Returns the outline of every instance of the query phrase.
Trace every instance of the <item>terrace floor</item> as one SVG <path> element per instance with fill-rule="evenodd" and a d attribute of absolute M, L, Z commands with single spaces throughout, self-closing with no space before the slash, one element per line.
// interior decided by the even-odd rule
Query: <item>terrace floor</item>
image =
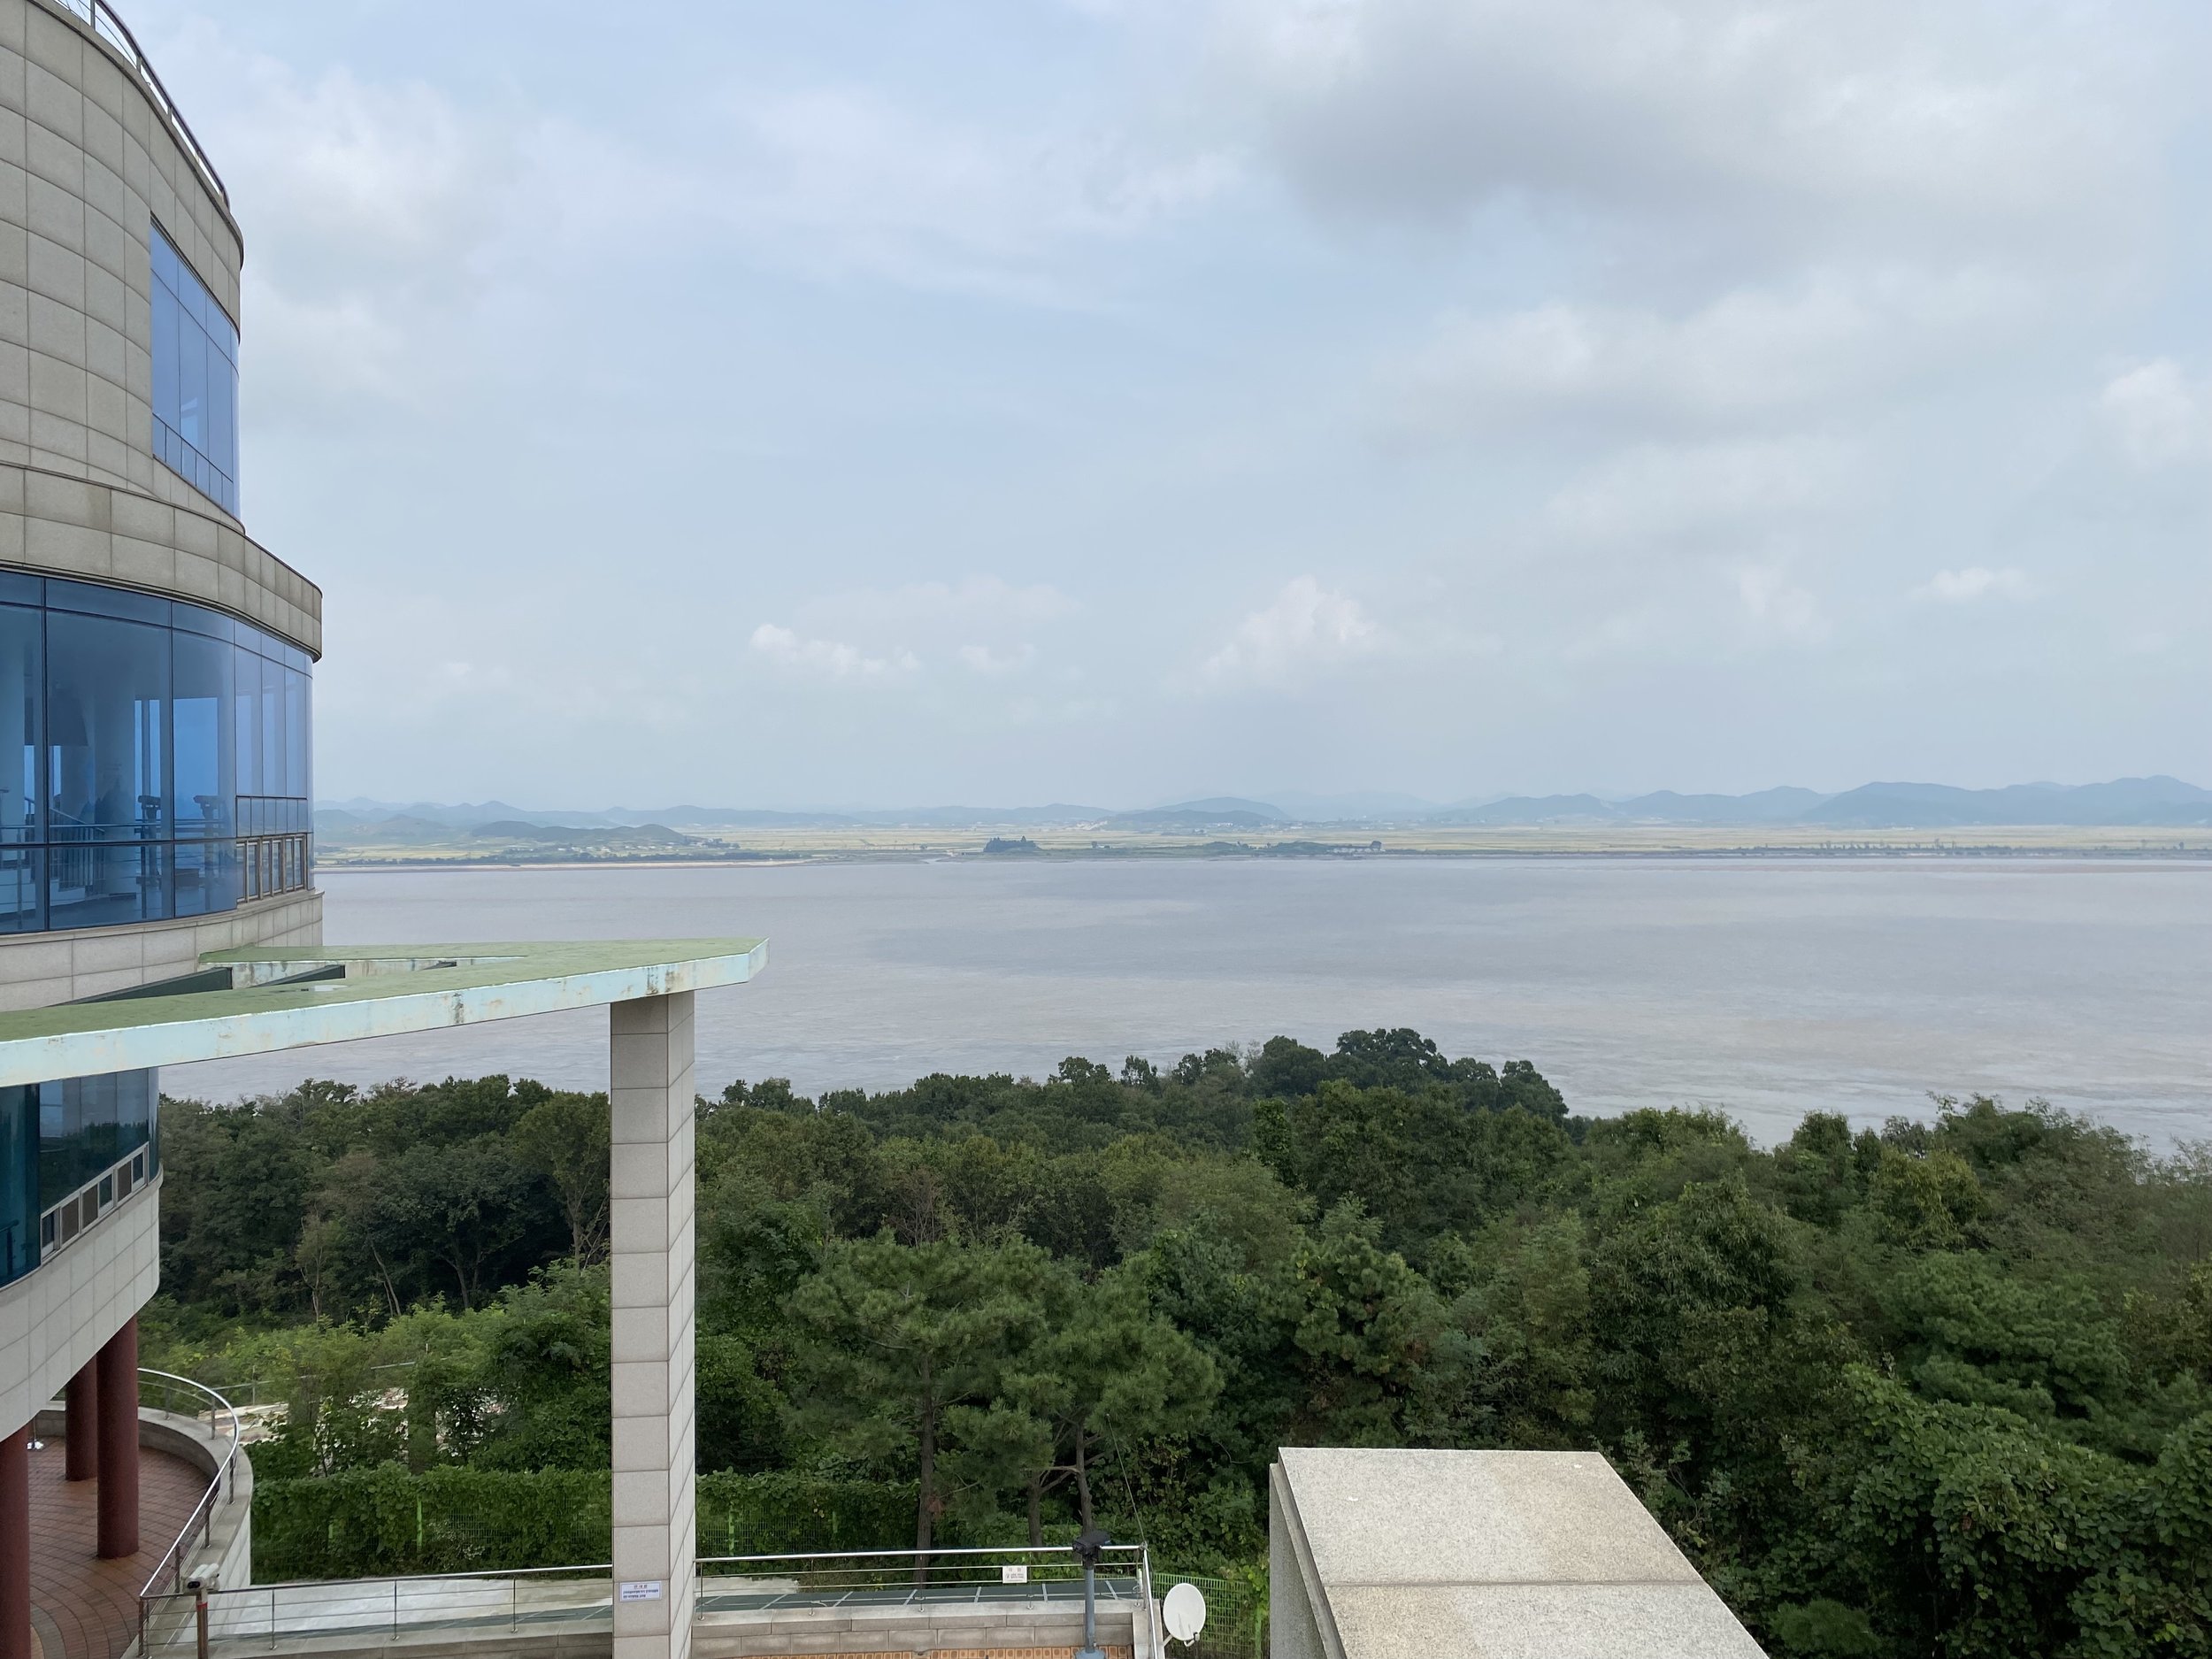
<path fill-rule="evenodd" d="M 63 1441 L 51 1436 L 30 1453 L 33 1623 L 42 1659 L 117 1659 L 137 1634 L 138 1592 L 166 1553 L 207 1489 L 205 1475 L 181 1459 L 141 1448 L 141 1552 L 127 1560 L 104 1561 L 96 1558 L 96 1482 L 66 1482 Z"/>

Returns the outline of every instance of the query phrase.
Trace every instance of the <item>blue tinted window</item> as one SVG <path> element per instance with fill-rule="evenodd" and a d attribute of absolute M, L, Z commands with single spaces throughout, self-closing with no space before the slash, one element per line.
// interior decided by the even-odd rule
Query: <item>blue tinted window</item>
<path fill-rule="evenodd" d="M 43 725 L 42 613 L 35 610 L 0 605 L 0 933 L 35 931 L 42 924 L 42 857 L 35 844 L 40 835 L 40 747 Z"/>
<path fill-rule="evenodd" d="M 143 624 L 54 611 L 48 616 L 49 703 L 47 778 L 50 912 L 55 926 L 99 926 L 160 918 L 171 914 L 165 845 L 174 835 L 168 818 L 166 781 L 172 668 L 170 631 Z"/>
<path fill-rule="evenodd" d="M 234 637 L 234 625 L 230 619 L 218 613 L 182 602 L 173 603 L 173 623 L 178 629 L 207 636 L 219 641 L 228 641 Z"/>
<path fill-rule="evenodd" d="M 150 234 L 153 449 L 163 462 L 235 516 L 239 510 L 238 478 L 236 331 L 227 316 L 157 224 Z"/>
<path fill-rule="evenodd" d="M 178 838 L 196 840 L 228 835 L 235 793 L 234 724 L 229 717 L 233 686 L 233 649 L 224 641 L 180 633 L 174 639 L 174 733 L 173 815 Z"/>
<path fill-rule="evenodd" d="M 158 1093 L 157 1073 L 143 1070 L 0 1088 L 0 1284 L 21 1278 L 156 1176 L 159 1169 Z"/>
<path fill-rule="evenodd" d="M 136 1151 L 154 1145 L 157 1100 L 154 1071 L 143 1070 L 42 1083 L 37 1086 L 39 1121 L 39 1197 L 42 1210 L 50 1209 L 75 1194 Z"/>
<path fill-rule="evenodd" d="M 262 764 L 260 698 L 261 660 L 257 654 L 242 645 L 234 648 L 234 680 L 233 714 L 236 790 L 241 796 L 257 796 L 268 792 Z"/>
<path fill-rule="evenodd" d="M 255 628 L 190 604 L 81 582 L 0 583 L 0 935 L 207 914 L 307 885 L 311 872 L 311 683 L 303 654 Z M 43 595 L 45 605 L 6 603 Z"/>
<path fill-rule="evenodd" d="M 168 626 L 173 616 L 173 602 L 154 595 L 87 583 L 50 578 L 45 584 L 44 603 L 51 609 Z"/>
<path fill-rule="evenodd" d="M 179 354 L 179 398 L 174 425 L 182 442 L 204 458 L 214 446 L 210 437 L 207 418 L 207 358 L 209 352 L 204 330 L 188 327 L 182 331 Z"/>
<path fill-rule="evenodd" d="M 37 1087 L 0 1087 L 0 1283 L 19 1277 L 38 1263 L 37 1235 L 40 1213 L 39 1194 Z"/>

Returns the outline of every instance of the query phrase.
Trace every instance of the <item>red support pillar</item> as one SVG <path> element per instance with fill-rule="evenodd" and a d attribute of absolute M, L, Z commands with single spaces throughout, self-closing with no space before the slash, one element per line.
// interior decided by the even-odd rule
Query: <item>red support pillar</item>
<path fill-rule="evenodd" d="M 32 1624 L 28 1443 L 30 1432 L 27 1425 L 0 1440 L 0 1659 L 33 1659 L 37 1651 Z"/>
<path fill-rule="evenodd" d="M 96 1360 L 99 1465 L 97 1500 L 97 1556 L 106 1560 L 135 1555 L 140 1541 L 137 1333 L 134 1317 L 121 1327 L 100 1350 Z"/>
<path fill-rule="evenodd" d="M 99 1450 L 97 1406 L 97 1358 L 88 1363 L 70 1379 L 65 1390 L 65 1463 L 66 1480 L 73 1482 L 96 1479 L 99 1469 Z"/>

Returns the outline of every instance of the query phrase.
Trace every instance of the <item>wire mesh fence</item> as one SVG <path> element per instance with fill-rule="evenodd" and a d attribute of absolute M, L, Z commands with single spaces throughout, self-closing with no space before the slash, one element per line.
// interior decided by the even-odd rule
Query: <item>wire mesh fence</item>
<path fill-rule="evenodd" d="M 1268 1659 L 1268 1597 L 1264 1579 L 1257 1578 L 1234 1580 L 1155 1567 L 1153 1573 L 1154 1594 L 1164 1596 L 1177 1583 L 1191 1583 L 1203 1594 L 1207 1618 L 1200 1636 L 1188 1642 L 1165 1638 L 1164 1649 L 1170 1659 Z"/>

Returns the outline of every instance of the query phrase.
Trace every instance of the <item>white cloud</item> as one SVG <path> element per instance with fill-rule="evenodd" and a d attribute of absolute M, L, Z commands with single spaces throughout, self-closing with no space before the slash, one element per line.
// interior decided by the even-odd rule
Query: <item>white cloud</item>
<path fill-rule="evenodd" d="M 1436 219 L 1516 194 L 1557 197 L 1651 219 L 1694 217 L 1735 238 L 1826 239 L 1870 221 L 1947 246 L 1996 231 L 2051 240 L 2057 219 L 2104 217 L 2152 165 L 2144 71 L 2095 9 L 2027 4 L 2007 9 L 2001 28 L 1976 8 L 1925 7 L 1905 0 L 1805 0 L 1783 7 L 1716 0 L 1225 0 L 1222 50 L 1259 97 L 1282 167 L 1310 197 L 1333 210 Z"/>
<path fill-rule="evenodd" d="M 2202 0 L 2031 0 L 1945 7 L 1875 0 L 1039 0 L 979 54 L 946 0 L 916 0 L 862 39 L 829 7 L 678 7 L 659 34 L 549 32 L 522 54 L 487 15 L 395 0 L 378 18 L 439 23 L 435 54 L 396 54 L 346 6 L 178 25 L 148 43 L 233 184 L 248 240 L 247 485 L 256 532 L 330 588 L 329 778 L 377 764 L 530 798 L 1141 798 L 1179 775 L 1207 794 L 1347 768 L 1396 787 L 1436 761 L 1553 784 L 1732 768 L 1740 785 L 1927 761 L 1929 772 L 2185 768 L 2208 657 L 2189 631 L 2207 605 L 2212 392 L 2178 299 L 2202 288 L 2203 132 L 2159 81 L 2206 60 Z M 406 640 L 426 711 L 373 695 L 380 630 Z M 554 669 L 629 637 L 663 641 L 649 664 L 563 685 Z M 2138 695 L 2119 642 L 2154 625 L 2174 640 Z M 469 749 L 441 716 L 472 695 L 503 741 Z M 668 740 L 597 741 L 640 706 L 664 709 Z M 391 595 L 446 593 L 450 617 L 430 629 Z M 1897 612 L 1963 624 L 1937 654 Z M 1481 442 L 1363 446 L 1369 427 Z M 1295 722 L 1279 718 L 1295 687 L 1326 688 Z"/>
<path fill-rule="evenodd" d="M 848 631 L 890 629 L 909 634 L 968 634 L 1018 633 L 1068 617 L 1079 608 L 1074 599 L 1050 583 L 1016 585 L 993 574 L 952 581 L 931 580 L 892 587 L 846 588 L 810 602 L 804 614 Z"/>
<path fill-rule="evenodd" d="M 919 113 L 882 91 L 808 84 L 723 89 L 677 136 L 643 134 L 606 111 L 588 126 L 502 76 L 494 93 L 461 94 L 413 75 L 380 81 L 347 67 L 308 72 L 241 45 L 230 32 L 200 22 L 160 44 L 163 66 L 181 82 L 222 87 L 223 97 L 194 102 L 194 119 L 223 167 L 250 240 L 245 292 L 254 420 L 357 420 L 366 401 L 426 406 L 517 372 L 501 353 L 542 352 L 580 297 L 596 286 L 637 280 L 608 268 L 648 248 L 663 273 L 707 251 L 816 277 L 863 278 L 1059 303 L 1099 270 L 1071 251 L 1134 238 L 1201 207 L 1235 182 L 1235 165 L 1222 154 L 1155 149 L 1071 117 L 1017 134 Z"/>
<path fill-rule="evenodd" d="M 518 227 L 552 218 L 528 158 L 536 121 L 527 110 L 494 101 L 469 106 L 420 78 L 376 81 L 342 66 L 311 73 L 242 46 L 214 26 L 199 22 L 161 45 L 163 73 L 180 83 L 220 86 L 222 97 L 190 100 L 193 121 L 222 169 L 246 235 L 242 331 L 250 378 L 245 407 L 250 420 L 276 426 L 303 416 L 343 424 L 369 403 L 435 404 L 468 365 L 468 354 L 452 349 L 451 332 L 494 288 L 497 250 L 513 242 Z"/>
<path fill-rule="evenodd" d="M 723 106 L 722 153 L 700 182 L 699 206 L 760 254 L 812 273 L 871 275 L 918 287 L 987 291 L 1002 297 L 1047 300 L 1059 297 L 1065 277 L 1056 260 L 1070 246 L 1129 239 L 1205 204 L 1235 183 L 1240 169 L 1227 153 L 1156 154 L 1118 132 L 1073 126 L 996 132 L 926 118 L 868 88 L 817 86 L 788 89 L 733 88 Z"/>
<path fill-rule="evenodd" d="M 1747 287 L 1681 313 L 1555 302 L 1512 313 L 1446 318 L 1415 361 L 1400 368 L 1393 391 L 1400 423 L 1415 431 L 1502 426 L 1545 416 L 1642 423 L 1733 424 L 1776 418 L 1939 372 L 2032 313 L 2033 297 L 2022 283 L 1992 272 L 1964 272 L 1939 279 L 1893 270 L 1874 276 L 1816 275 L 1788 292 Z"/>
<path fill-rule="evenodd" d="M 1545 511 L 1549 526 L 1575 541 L 1647 543 L 1714 533 L 1762 531 L 1776 523 L 1832 507 L 1843 497 L 1852 477 L 1851 457 L 1846 446 L 1827 438 L 1724 441 L 1699 445 L 1639 444 L 1615 455 L 1581 474 L 1555 495 Z"/>
<path fill-rule="evenodd" d="M 256 56 L 237 60 L 230 77 L 244 81 L 236 98 L 208 118 L 227 142 L 217 144 L 240 194 L 250 197 L 254 246 L 280 239 L 287 262 L 296 269 L 312 263 L 319 278 L 334 280 L 418 269 L 425 259 L 447 262 L 502 227 L 520 173 L 529 123 L 515 112 L 480 108 L 464 112 L 446 94 L 423 82 L 370 83 L 341 68 L 304 81 L 286 65 Z"/>
<path fill-rule="evenodd" d="M 957 664 L 973 676 L 997 680 L 1020 674 L 1036 664 L 1041 652 L 1029 634 L 1069 616 L 1079 608 L 1068 595 L 1048 584 L 1015 585 L 994 576 L 977 576 L 956 582 L 926 581 L 890 588 L 847 589 L 814 597 L 797 604 L 789 623 L 763 623 L 750 635 L 750 649 L 780 667 L 832 681 L 872 684 L 908 679 L 932 664 Z"/>
<path fill-rule="evenodd" d="M 2137 365 L 2108 381 L 2099 400 L 2100 413 L 2124 453 L 2134 465 L 2147 470 L 2212 459 L 2212 385 L 2191 381 L 2174 360 L 2163 357 Z"/>
<path fill-rule="evenodd" d="M 966 644 L 959 648 L 957 656 L 962 664 L 978 674 L 995 678 L 1017 673 L 1027 668 L 1035 659 L 1037 653 L 1033 646 L 1025 642 L 1009 652 L 1000 653 L 982 645 Z"/>
<path fill-rule="evenodd" d="M 849 643 L 802 637 L 786 626 L 764 623 L 757 627 L 750 638 L 750 649 L 780 666 L 816 673 L 833 680 L 878 683 L 915 672 L 921 666 L 918 657 L 902 649 L 883 656 L 869 656 Z"/>
<path fill-rule="evenodd" d="M 1914 598 L 1948 604 L 1967 604 L 1991 598 L 2021 600 L 2032 597 L 2035 591 L 2032 582 L 2019 568 L 2008 567 L 1994 569 L 1978 565 L 1939 571 L 1929 581 L 1914 589 Z"/>
<path fill-rule="evenodd" d="M 1382 628 L 1350 595 L 1324 588 L 1312 576 L 1300 576 L 1286 584 L 1271 604 L 1245 618 L 1225 645 L 1203 663 L 1202 674 L 1211 681 L 1283 685 L 1323 670 L 1369 657 L 1389 642 Z"/>
<path fill-rule="evenodd" d="M 1826 632 L 1815 595 L 1791 580 L 1786 564 L 1779 560 L 1743 566 L 1737 574 L 1737 592 L 1744 613 L 1759 633 L 1801 640 L 1819 637 Z"/>

